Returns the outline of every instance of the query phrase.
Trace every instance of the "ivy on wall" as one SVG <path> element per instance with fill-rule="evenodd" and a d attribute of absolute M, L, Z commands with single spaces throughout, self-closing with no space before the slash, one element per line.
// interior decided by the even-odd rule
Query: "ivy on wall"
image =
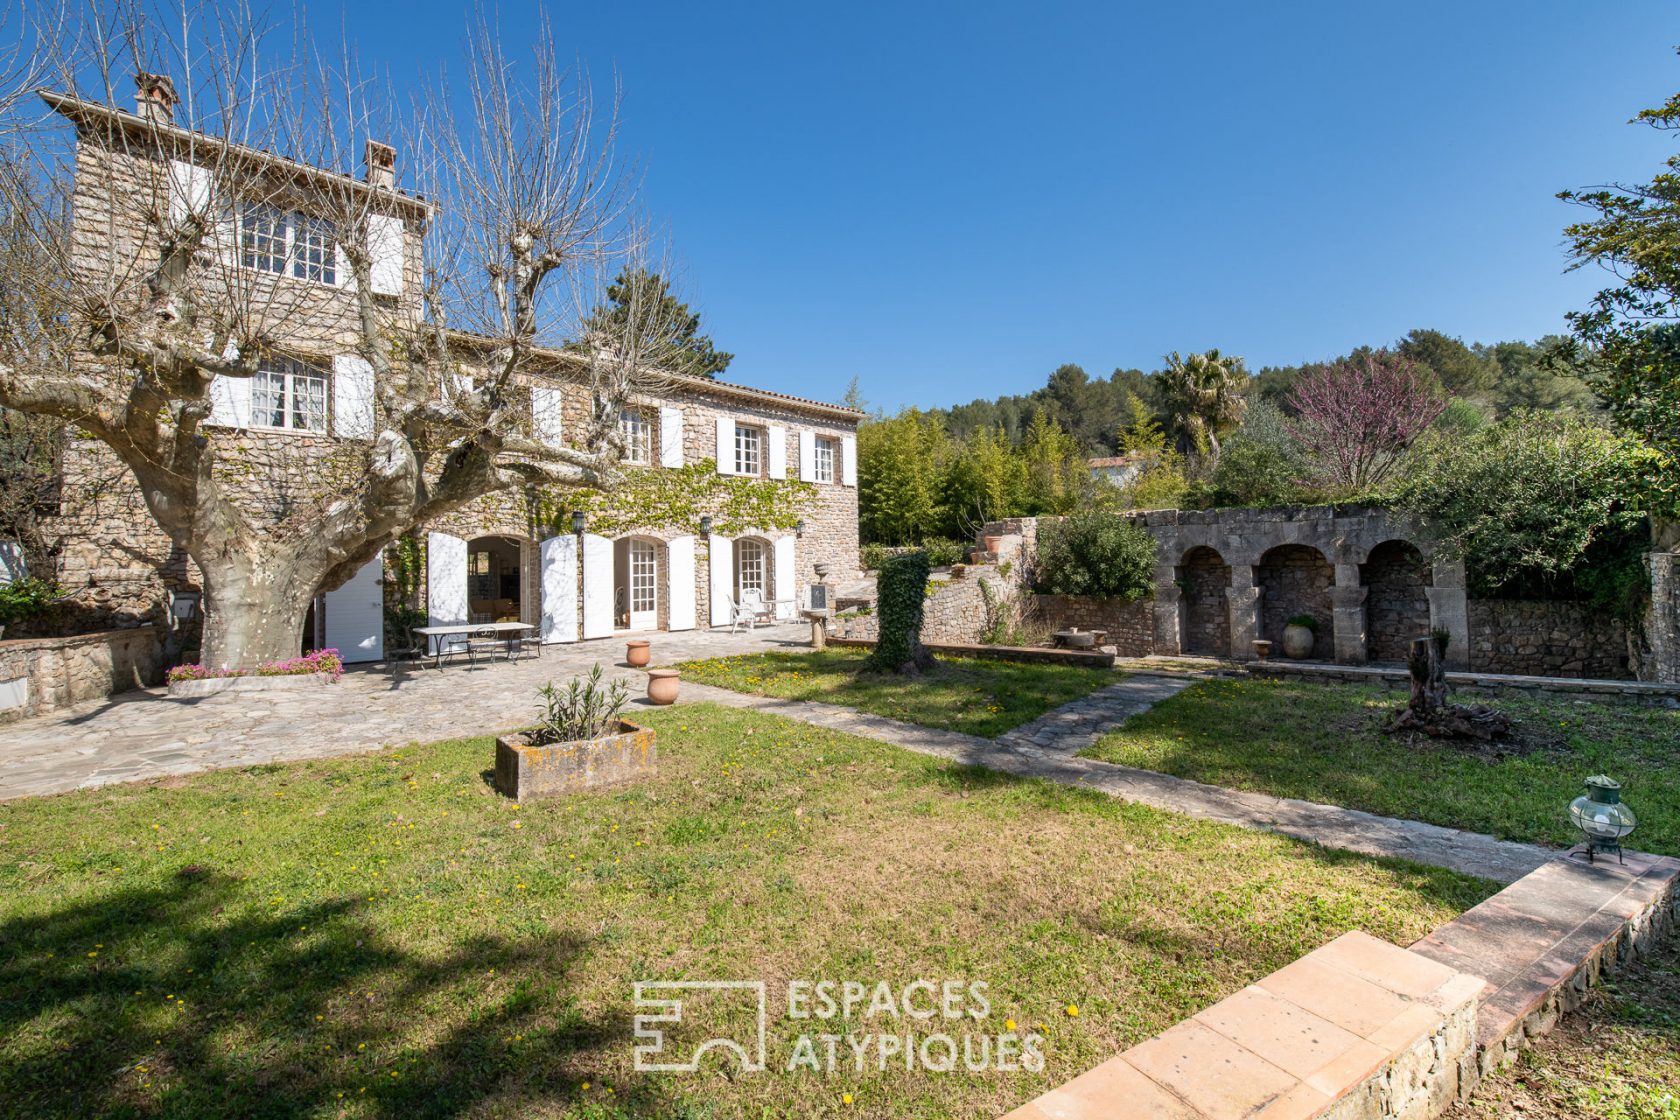
<path fill-rule="evenodd" d="M 584 512 L 589 532 L 612 538 L 636 531 L 677 530 L 696 533 L 702 516 L 711 515 L 715 531 L 728 537 L 749 530 L 793 530 L 805 509 L 815 501 L 818 492 L 815 484 L 794 480 L 775 480 L 719 475 L 714 460 L 708 459 L 680 468 L 628 469 L 620 486 L 610 492 L 545 488 L 537 492 L 536 522 L 559 533 L 569 533 L 571 511 Z"/>
<path fill-rule="evenodd" d="M 875 671 L 901 673 L 917 671 L 932 664 L 932 659 L 922 644 L 920 638 L 925 601 L 924 590 L 927 585 L 930 568 L 928 554 L 918 550 L 893 556 L 884 562 L 878 574 L 877 591 L 879 623 L 876 647 L 864 664 Z"/>

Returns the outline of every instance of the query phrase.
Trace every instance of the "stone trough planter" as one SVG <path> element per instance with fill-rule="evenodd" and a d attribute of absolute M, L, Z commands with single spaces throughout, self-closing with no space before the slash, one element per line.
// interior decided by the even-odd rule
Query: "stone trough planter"
<path fill-rule="evenodd" d="M 336 683 L 329 673 L 304 673 L 298 674 L 265 676 L 253 675 L 207 678 L 172 682 L 168 687 L 168 696 L 173 699 L 195 699 L 227 692 L 310 691 Z"/>
<path fill-rule="evenodd" d="M 530 745 L 530 730 L 499 737 L 496 743 L 495 782 L 500 793 L 520 801 L 624 784 L 652 777 L 657 773 L 656 732 L 621 719 L 618 733 L 587 740 Z"/>

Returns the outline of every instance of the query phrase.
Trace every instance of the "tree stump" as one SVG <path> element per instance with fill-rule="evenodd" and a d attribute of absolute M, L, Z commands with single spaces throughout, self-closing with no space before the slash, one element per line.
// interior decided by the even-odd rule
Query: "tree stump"
<path fill-rule="evenodd" d="M 1487 742 L 1507 736 L 1513 726 L 1509 717 L 1485 705 L 1464 706 L 1448 703 L 1444 667 L 1445 639 L 1431 635 L 1411 641 L 1408 654 L 1408 668 L 1410 676 L 1410 697 L 1407 705 L 1388 726 L 1388 732 L 1420 732 L 1432 738 L 1449 739 L 1468 739 Z"/>

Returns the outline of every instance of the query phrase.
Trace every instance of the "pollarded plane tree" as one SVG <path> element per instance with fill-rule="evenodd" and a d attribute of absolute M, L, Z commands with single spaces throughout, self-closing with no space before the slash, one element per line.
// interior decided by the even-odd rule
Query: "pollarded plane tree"
<path fill-rule="evenodd" d="M 93 8 L 56 56 L 41 97 L 73 137 L 41 127 L 38 99 L 12 97 L 13 126 L 0 133 L 0 218 L 24 234 L 0 264 L 9 327 L 0 343 L 0 406 L 53 418 L 108 448 L 138 483 L 148 513 L 197 567 L 205 589 L 204 661 L 239 666 L 295 654 L 312 597 L 340 585 L 400 535 L 496 491 L 615 486 L 621 475 L 620 409 L 664 380 L 655 370 L 676 328 L 655 305 L 582 328 L 608 279 L 623 267 L 651 267 L 632 214 L 633 186 L 613 161 L 616 114 L 597 112 L 587 77 L 560 66 L 548 29 L 517 67 L 485 23 L 471 27 L 464 81 L 446 85 L 458 98 L 422 97 L 399 119 L 389 94 L 309 52 L 276 59 L 255 19 L 206 7 L 171 37 L 140 8 Z M 353 434 L 301 501 L 253 492 L 237 429 L 214 423 L 219 399 L 260 375 L 279 426 L 327 407 L 320 389 L 288 383 L 273 371 L 305 354 L 333 354 L 332 410 Z M 589 417 L 556 439 L 533 414 L 530 377 L 557 374 L 588 389 Z M 373 139 L 402 136 L 407 190 L 399 188 L 395 149 Z M 133 112 L 115 106 L 135 74 L 139 91 Z"/>

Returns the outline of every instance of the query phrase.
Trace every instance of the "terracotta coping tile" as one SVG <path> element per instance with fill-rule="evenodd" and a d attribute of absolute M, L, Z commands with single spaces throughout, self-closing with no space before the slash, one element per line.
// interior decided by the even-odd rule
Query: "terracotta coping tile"
<path fill-rule="evenodd" d="M 1260 987 L 1248 987 L 1197 1014 L 1194 1019 L 1253 1052 L 1298 1079 L 1306 1080 L 1356 1047 L 1369 1047 L 1360 1036 Z"/>
<path fill-rule="evenodd" d="M 1242 1046 L 1194 1020 L 1188 1020 L 1128 1050 L 1124 1056 L 1131 1065 L 1199 1111 L 1218 1117 L 1247 1117 L 1297 1087 L 1297 1079 Z"/>
<path fill-rule="evenodd" d="M 1521 970 L 1515 967 L 1495 964 L 1480 956 L 1471 954 L 1458 947 L 1440 940 L 1432 934 L 1411 945 L 1411 950 L 1463 973 L 1481 978 L 1484 983 L 1484 995 L 1516 979 Z"/>
<path fill-rule="evenodd" d="M 1257 981 L 1257 986 L 1357 1035 L 1367 1038 L 1406 1010 L 1409 1001 L 1373 983 L 1319 961 L 1310 954 Z"/>
<path fill-rule="evenodd" d="M 1032 1102 L 1037 1111 L 1029 1116 L 1010 1113 L 1008 1120 L 1119 1120 L 1132 1117 L 1165 1120 L 1202 1120 L 1202 1115 L 1131 1065 L 1122 1054 L 1101 1064 Z"/>
<path fill-rule="evenodd" d="M 1369 1042 L 1392 1054 L 1399 1054 L 1419 1039 L 1435 1031 L 1443 1020 L 1442 1012 L 1424 1004 L 1415 1004 L 1403 1013 L 1369 1037 Z"/>
<path fill-rule="evenodd" d="M 1296 1086 L 1253 1115 L 1255 1120 L 1310 1120 L 1321 1115 L 1325 1108 L 1333 1102 L 1335 1097 L 1321 1092 L 1309 1085 L 1303 1083 Z"/>
<path fill-rule="evenodd" d="M 1400 995 L 1415 998 L 1427 995 L 1452 978 L 1453 969 L 1359 931 L 1354 931 L 1343 935 L 1314 951 L 1309 957 L 1352 973 Z"/>

